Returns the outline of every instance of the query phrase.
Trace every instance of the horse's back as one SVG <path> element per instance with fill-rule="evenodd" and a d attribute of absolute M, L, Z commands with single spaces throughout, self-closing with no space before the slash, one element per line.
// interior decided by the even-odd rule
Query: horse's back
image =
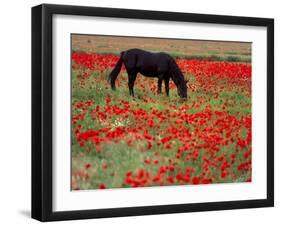
<path fill-rule="evenodd" d="M 131 49 L 127 50 L 123 56 L 124 57 L 125 65 L 128 71 L 134 70 L 146 76 L 152 77 L 156 77 L 160 74 L 162 74 L 166 73 L 169 69 L 169 62 L 171 58 L 168 54 L 161 52 L 153 53 L 155 52 L 149 52 L 141 49 L 133 48 L 135 49 Z"/>
<path fill-rule="evenodd" d="M 155 64 L 156 63 L 166 62 L 170 60 L 171 60 L 171 56 L 163 52 L 151 52 L 140 49 L 134 48 L 135 49 L 131 49 L 127 50 L 125 54 L 127 59 L 137 59 L 138 61 L 142 61 L 148 63 L 150 62 Z"/>

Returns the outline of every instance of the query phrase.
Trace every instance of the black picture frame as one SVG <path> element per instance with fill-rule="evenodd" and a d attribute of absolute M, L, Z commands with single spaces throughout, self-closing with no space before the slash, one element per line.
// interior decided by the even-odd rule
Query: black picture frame
<path fill-rule="evenodd" d="M 269 207 L 274 206 L 274 19 L 260 18 L 197 14 L 126 9 L 74 6 L 43 4 L 32 8 L 32 218 L 42 221 L 51 221 L 81 219 L 114 217 L 143 215 L 203 211 L 236 209 L 265 207 Z M 173 21 L 204 23 L 236 25 L 242 25 L 263 27 L 267 27 L 267 151 L 267 199 L 232 201 L 186 204 L 172 204 L 168 205 L 102 209 L 80 210 L 57 212 L 52 211 L 52 136 L 52 116 L 53 104 L 52 100 L 53 96 L 52 91 L 53 86 L 52 71 L 52 19 L 54 14 L 90 16 L 117 18 L 127 18 L 152 20 Z"/>

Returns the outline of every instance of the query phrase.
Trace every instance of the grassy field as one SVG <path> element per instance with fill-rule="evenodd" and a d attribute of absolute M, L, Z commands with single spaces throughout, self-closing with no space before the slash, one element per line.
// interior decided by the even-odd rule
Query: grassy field
<path fill-rule="evenodd" d="M 195 59 L 210 59 L 222 61 L 243 62 L 251 62 L 251 47 L 250 43 L 232 42 L 185 40 L 151 38 L 135 38 L 125 37 L 119 38 L 108 36 L 100 36 L 78 35 L 72 35 L 72 49 L 81 53 L 95 53 L 106 54 L 110 53 L 115 55 L 119 55 L 120 51 L 138 47 L 152 51 L 158 52 L 161 51 L 169 52 L 169 54 L 176 58 Z"/>
<path fill-rule="evenodd" d="M 131 39 L 118 37 L 86 36 L 73 35 L 72 41 L 72 189 L 76 190 L 85 189 L 154 186 L 192 184 L 243 182 L 251 181 L 251 63 L 251 45 L 247 43 L 221 42 L 211 42 L 184 40 L 166 40 L 137 38 Z M 170 97 L 157 93 L 157 80 L 148 78 L 138 75 L 135 86 L 135 98 L 130 97 L 127 85 L 127 74 L 123 68 L 117 79 L 117 91 L 113 92 L 107 83 L 107 77 L 117 61 L 119 51 L 135 47 L 156 51 L 166 51 L 177 58 L 177 63 L 186 77 L 190 81 L 188 87 L 188 101 L 184 103 L 180 102 L 174 84 L 170 81 Z M 236 56 L 240 60 L 227 61 L 227 56 Z M 217 56 L 217 60 L 210 60 L 212 55 Z"/>

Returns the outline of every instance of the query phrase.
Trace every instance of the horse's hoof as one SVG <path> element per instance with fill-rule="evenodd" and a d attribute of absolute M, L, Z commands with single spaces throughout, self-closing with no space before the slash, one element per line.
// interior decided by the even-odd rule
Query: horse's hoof
<path fill-rule="evenodd" d="M 183 103 L 187 101 L 187 98 L 180 98 L 179 103 Z"/>

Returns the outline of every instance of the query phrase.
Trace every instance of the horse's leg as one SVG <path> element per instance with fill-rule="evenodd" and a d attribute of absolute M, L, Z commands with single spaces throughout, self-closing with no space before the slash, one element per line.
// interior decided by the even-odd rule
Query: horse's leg
<path fill-rule="evenodd" d="M 157 93 L 160 94 L 161 94 L 162 88 L 162 83 L 163 79 L 161 78 L 159 78 L 158 81 L 158 88 Z"/>
<path fill-rule="evenodd" d="M 129 82 L 128 80 L 129 91 L 130 95 L 134 97 L 134 89 L 133 91 L 134 85 L 134 81 L 135 83 L 137 73 L 130 73 L 129 75 L 128 73 Z"/>
<path fill-rule="evenodd" d="M 169 96 L 169 78 L 165 78 L 164 83 L 165 81 L 165 87 L 166 95 Z"/>

